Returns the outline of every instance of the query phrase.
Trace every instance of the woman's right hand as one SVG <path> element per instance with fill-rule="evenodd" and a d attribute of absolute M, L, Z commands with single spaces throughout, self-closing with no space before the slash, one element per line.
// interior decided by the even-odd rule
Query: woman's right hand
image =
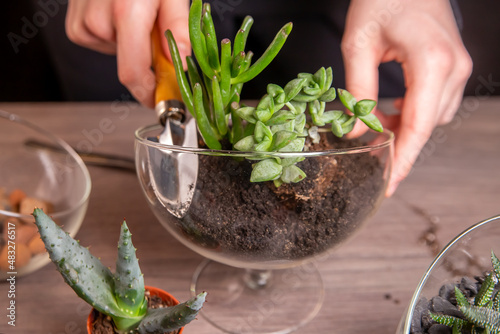
<path fill-rule="evenodd" d="M 171 30 L 175 36 L 182 58 L 190 54 L 190 47 L 188 25 L 189 0 L 70 0 L 66 17 L 66 31 L 70 40 L 79 45 L 107 54 L 117 54 L 117 71 L 120 82 L 124 85 L 139 102 L 149 107 L 154 107 L 155 76 L 151 70 L 151 32 L 157 19 L 161 31 Z M 170 59 L 167 41 L 163 37 L 162 42 L 163 53 Z"/>

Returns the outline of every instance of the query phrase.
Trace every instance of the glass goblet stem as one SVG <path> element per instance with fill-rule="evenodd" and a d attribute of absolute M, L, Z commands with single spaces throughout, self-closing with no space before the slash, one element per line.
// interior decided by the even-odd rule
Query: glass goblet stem
<path fill-rule="evenodd" d="M 272 275 L 272 271 L 270 270 L 247 269 L 246 270 L 243 279 L 245 283 L 250 289 L 257 290 L 262 289 L 266 287 Z"/>

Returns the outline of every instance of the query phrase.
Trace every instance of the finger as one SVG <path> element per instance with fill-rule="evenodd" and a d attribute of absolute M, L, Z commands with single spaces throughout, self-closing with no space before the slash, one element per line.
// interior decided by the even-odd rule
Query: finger
<path fill-rule="evenodd" d="M 161 3 L 158 14 L 158 22 L 162 36 L 162 46 L 164 53 L 170 61 L 171 59 L 167 39 L 163 37 L 165 31 L 171 30 L 174 36 L 182 60 L 186 68 L 185 57 L 191 54 L 191 49 L 189 37 L 188 23 L 189 7 L 189 1 L 183 0 L 166 0 Z"/>
<path fill-rule="evenodd" d="M 446 71 L 440 73 L 435 70 L 439 61 L 432 57 L 413 57 L 403 66 L 408 82 L 408 87 L 402 108 L 401 119 L 401 123 L 398 129 L 398 137 L 396 138 L 394 154 L 394 164 L 387 192 L 388 196 L 392 195 L 398 185 L 410 172 L 421 150 L 429 138 L 437 122 L 438 116 L 438 112 L 441 102 L 442 88 L 445 84 L 447 75 Z"/>
<path fill-rule="evenodd" d="M 393 105 L 395 109 L 399 111 L 401 113 L 403 107 L 404 99 L 402 98 L 396 98 Z"/>
<path fill-rule="evenodd" d="M 116 29 L 117 53 L 118 76 L 121 83 L 127 87 L 132 94 L 139 102 L 149 107 L 154 107 L 154 98 L 155 78 L 151 68 L 151 32 L 156 19 L 157 9 L 152 6 L 147 6 L 142 2 L 130 0 L 121 0 L 114 9 L 114 13 Z"/>
<path fill-rule="evenodd" d="M 88 10 L 88 2 L 84 1 L 70 1 L 68 4 L 68 8 L 65 21 L 65 27 L 66 33 L 69 39 L 76 44 L 89 48 L 96 51 L 108 54 L 116 54 L 116 45 L 95 35 L 88 27 L 86 23 Z M 111 15 L 108 10 L 108 17 L 103 13 L 103 19 L 107 22 L 111 22 Z"/>
<path fill-rule="evenodd" d="M 453 74 L 448 81 L 449 81 L 447 88 L 449 91 L 449 95 L 448 99 L 443 101 L 442 106 L 443 110 L 438 121 L 439 126 L 450 122 L 457 111 L 462 100 L 465 87 L 472 71 L 472 62 L 469 55 L 465 52 L 459 54 L 455 66 L 453 66 L 454 70 Z"/>
<path fill-rule="evenodd" d="M 462 100 L 463 94 L 463 89 L 460 93 L 456 93 L 447 101 L 446 102 L 446 106 L 445 104 L 444 109 L 439 117 L 437 124 L 440 125 L 444 125 L 450 123 L 453 118 Z"/>
<path fill-rule="evenodd" d="M 368 48 L 363 48 L 351 41 L 347 41 L 342 43 L 342 49 L 344 61 L 346 77 L 346 88 L 357 100 L 368 99 L 377 100 L 378 94 L 378 68 L 380 61 L 380 56 L 377 52 Z M 356 137 L 367 131 L 368 127 L 363 122 L 356 122 L 354 129 L 347 135 L 350 137 Z"/>
<path fill-rule="evenodd" d="M 84 24 L 88 31 L 94 36 L 98 39 L 108 42 L 116 46 L 116 36 L 115 32 L 113 19 L 112 14 L 112 2 L 109 0 L 99 0 L 97 1 L 88 1 L 86 10 L 86 14 L 84 18 Z"/>
<path fill-rule="evenodd" d="M 374 113 L 380 121 L 384 129 L 388 129 L 394 132 L 397 131 L 397 127 L 400 125 L 401 121 L 401 115 L 399 114 L 391 115 L 387 115 L 380 112 L 375 111 Z"/>

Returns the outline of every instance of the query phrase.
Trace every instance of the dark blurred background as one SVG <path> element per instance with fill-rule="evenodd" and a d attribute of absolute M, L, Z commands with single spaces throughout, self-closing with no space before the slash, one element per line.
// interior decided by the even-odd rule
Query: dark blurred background
<path fill-rule="evenodd" d="M 67 0 L 4 0 L 0 5 L 0 23 L 2 30 L 2 38 L 0 58 L 0 101 L 75 101 L 128 99 L 125 88 L 117 84 L 115 57 L 101 55 L 73 44 L 67 40 L 62 24 L 64 17 Z M 500 91 L 500 24 L 499 20 L 500 10 L 500 2 L 492 0 L 458 0 L 463 20 L 462 35 L 466 46 L 474 62 L 474 70 L 466 88 L 465 95 L 475 95 L 479 86 L 482 90 L 480 94 L 485 94 L 484 82 L 490 82 L 489 91 L 492 95 L 498 95 Z M 69 53 L 60 52 L 56 54 L 49 52 L 50 48 L 61 48 L 51 44 L 53 40 L 59 40 L 79 55 L 89 59 L 100 59 L 86 65 L 76 62 Z M 260 17 L 253 14 L 256 22 L 254 27 L 262 26 L 274 34 L 285 21 L 271 22 L 264 14 Z M 88 78 L 82 76 L 81 80 L 69 81 L 59 75 L 63 62 L 66 70 L 73 71 L 76 76 L 80 73 L 96 73 Z M 337 76 L 333 83 L 341 88 L 343 72 L 332 62 Z M 294 41 L 290 38 L 290 47 L 281 52 L 296 52 L 293 46 Z M 116 84 L 112 85 L 101 79 L 106 76 L 112 78 Z M 85 92 L 91 88 L 98 93 L 91 98 Z M 344 5 L 340 4 L 337 15 L 343 15 Z M 295 28 L 292 34 L 300 34 L 300 30 Z M 307 62 L 299 57 L 298 63 Z M 227 21 L 222 20 L 219 24 L 223 26 Z M 289 20 L 283 13 L 283 20 Z M 273 10 L 266 7 L 268 13 Z M 306 47 L 305 58 L 309 49 Z M 240 9 L 246 10 L 243 4 Z M 280 73 L 277 69 L 272 73 Z"/>

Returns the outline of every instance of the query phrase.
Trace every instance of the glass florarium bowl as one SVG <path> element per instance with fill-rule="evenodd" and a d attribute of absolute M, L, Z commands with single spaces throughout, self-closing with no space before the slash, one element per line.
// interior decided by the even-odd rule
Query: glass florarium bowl
<path fill-rule="evenodd" d="M 480 285 L 479 283 L 487 272 L 491 271 L 492 267 L 491 252 L 500 257 L 500 216 L 496 216 L 480 222 L 468 228 L 457 236 L 438 254 L 422 277 L 413 295 L 406 312 L 402 317 L 396 333 L 400 334 L 419 333 L 427 333 L 431 325 L 437 327 L 433 329 L 435 333 L 442 326 L 430 320 L 428 311 L 441 312 L 443 307 L 450 308 L 449 312 L 456 313 L 447 301 L 452 300 L 455 296 L 454 288 L 457 287 L 465 291 L 470 291 L 472 295 L 467 297 L 473 299 Z M 443 329 L 451 334 L 452 328 Z"/>
<path fill-rule="evenodd" d="M 210 292 L 210 301 L 202 314 L 213 324 L 229 333 L 249 332 L 256 333 L 286 333 L 309 321 L 319 309 L 323 296 L 321 277 L 310 262 L 316 257 L 327 253 L 353 236 L 376 210 L 384 197 L 391 166 L 392 133 L 387 131 L 383 133 L 370 132 L 358 139 L 341 140 L 325 132 L 318 148 L 302 152 L 265 153 L 265 157 L 303 160 L 297 164 L 307 176 L 297 183 L 283 184 L 277 188 L 273 182 L 250 182 L 252 164 L 264 158 L 263 153 L 216 150 L 164 145 L 155 140 L 164 129 L 161 125 L 153 125 L 136 130 L 136 163 L 138 176 L 148 203 L 161 224 L 183 244 L 210 260 L 203 263 L 193 277 L 193 292 L 204 290 Z M 270 302 L 273 314 L 257 321 L 252 320 L 252 311 L 269 313 Z M 303 311 L 291 317 L 290 310 L 297 306 L 298 299 Z"/>
<path fill-rule="evenodd" d="M 12 275 L 21 276 L 33 272 L 51 261 L 40 238 L 32 214 L 34 207 L 39 207 L 47 213 L 73 237 L 80 228 L 86 211 L 91 188 L 91 182 L 88 170 L 80 158 L 66 142 L 17 115 L 0 110 L 0 236 L 0 277 L 5 278 Z"/>

